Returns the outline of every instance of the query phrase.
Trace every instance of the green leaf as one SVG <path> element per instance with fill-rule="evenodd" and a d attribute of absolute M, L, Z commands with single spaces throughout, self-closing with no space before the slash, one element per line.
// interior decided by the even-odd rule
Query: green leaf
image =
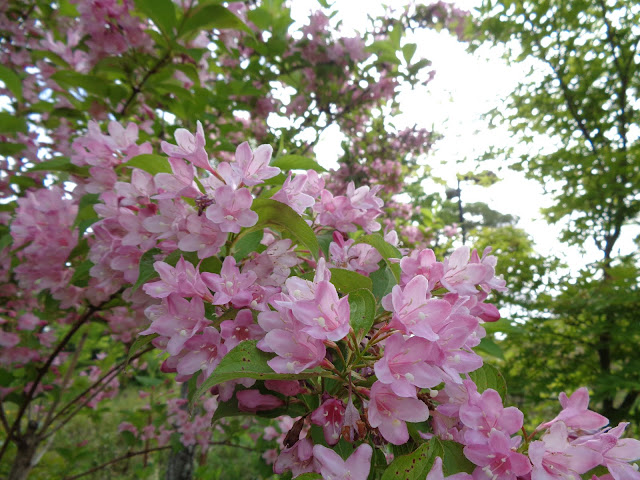
<path fill-rule="evenodd" d="M 142 154 L 134 157 L 122 165 L 127 167 L 138 168 L 154 175 L 158 173 L 172 173 L 172 169 L 166 157 L 154 154 Z"/>
<path fill-rule="evenodd" d="M 442 447 L 439 443 L 432 441 L 423 444 L 412 453 L 395 458 L 382 475 L 382 480 L 391 480 L 395 479 L 402 480 L 423 480 L 430 471 L 436 457 L 442 457 Z"/>
<path fill-rule="evenodd" d="M 11 156 L 15 155 L 25 149 L 26 147 L 25 145 L 20 143 L 0 142 L 0 155 Z"/>
<path fill-rule="evenodd" d="M 505 380 L 502 374 L 494 367 L 485 362 L 481 368 L 468 374 L 477 386 L 480 393 L 490 388 L 496 390 L 500 395 L 503 400 L 506 398 L 507 388 Z"/>
<path fill-rule="evenodd" d="M 32 167 L 27 171 L 66 172 L 76 175 L 85 177 L 89 176 L 88 168 L 79 166 L 72 164 L 69 158 L 60 156 L 55 158 L 38 163 Z"/>
<path fill-rule="evenodd" d="M 476 466 L 466 458 L 463 452 L 463 445 L 453 441 L 447 440 L 442 440 L 438 438 L 434 438 L 440 445 L 443 451 L 443 472 L 446 477 L 461 472 L 472 473 Z"/>
<path fill-rule="evenodd" d="M 501 359 L 504 359 L 502 348 L 497 344 L 488 336 L 481 340 L 479 345 L 476 348 L 476 349 L 494 357 Z"/>
<path fill-rule="evenodd" d="M 283 155 L 271 162 L 271 166 L 278 167 L 284 172 L 292 170 L 307 170 L 311 169 L 320 173 L 327 172 L 327 170 L 316 162 L 316 161 L 304 156 L 292 154 L 290 155 Z"/>
<path fill-rule="evenodd" d="M 355 290 L 362 289 L 372 290 L 373 286 L 372 281 L 370 278 L 353 271 L 339 268 L 331 268 L 331 282 L 336 288 L 339 293 L 347 294 Z"/>
<path fill-rule="evenodd" d="M 275 356 L 264 352 L 256 348 L 257 341 L 252 340 L 242 342 L 229 352 L 224 357 L 211 376 L 207 378 L 197 391 L 190 401 L 190 410 L 199 397 L 214 386 L 229 380 L 241 378 L 251 378 L 263 380 L 277 379 L 290 380 L 297 380 L 321 376 L 325 373 L 324 370 L 316 369 L 307 371 L 297 374 L 283 374 L 277 373 L 266 363 Z"/>
<path fill-rule="evenodd" d="M 132 288 L 132 293 L 136 291 L 138 288 L 149 280 L 158 276 L 158 274 L 155 270 L 153 265 L 155 262 L 154 256 L 163 253 L 160 249 L 156 248 L 152 248 L 143 254 L 140 260 L 139 267 L 139 274 L 138 278 L 136 282 Z"/>
<path fill-rule="evenodd" d="M 318 473 L 308 472 L 309 473 L 304 473 L 296 477 L 296 480 L 321 480 L 322 476 Z"/>
<path fill-rule="evenodd" d="M 22 101 L 22 85 L 20 77 L 14 71 L 3 65 L 0 65 L 0 80 L 5 84 L 6 88 L 10 90 L 18 100 Z"/>
<path fill-rule="evenodd" d="M 308 409 L 304 405 L 299 403 L 284 405 L 275 409 L 258 411 L 254 414 L 250 412 L 239 410 L 236 399 L 234 396 L 232 399 L 226 402 L 220 402 L 211 421 L 212 425 L 219 419 L 237 416 L 252 416 L 254 415 L 265 418 L 275 418 L 283 415 L 287 415 L 291 417 L 297 417 L 309 413 Z"/>
<path fill-rule="evenodd" d="M 257 251 L 261 245 L 261 241 L 264 236 L 264 232 L 261 230 L 258 230 L 247 233 L 238 239 L 233 246 L 233 257 L 239 262 L 248 256 L 252 252 Z"/>
<path fill-rule="evenodd" d="M 189 16 L 184 23 L 181 34 L 189 33 L 197 30 L 226 29 L 233 29 L 243 31 L 253 36 L 253 32 L 243 21 L 221 5 L 204 4 L 192 10 Z"/>
<path fill-rule="evenodd" d="M 351 292 L 348 296 L 348 299 L 350 307 L 350 324 L 357 335 L 366 334 L 371 328 L 374 321 L 376 309 L 376 301 L 371 291 L 363 288 Z"/>
<path fill-rule="evenodd" d="M 373 286 L 372 291 L 376 299 L 379 301 L 391 291 L 393 287 L 398 283 L 391 270 L 385 265 L 372 273 L 369 278 L 372 280 Z"/>
<path fill-rule="evenodd" d="M 402 48 L 403 55 L 405 60 L 407 64 L 411 63 L 411 60 L 413 57 L 418 46 L 414 43 L 406 43 Z"/>
<path fill-rule="evenodd" d="M 125 369 L 129 364 L 129 363 L 135 354 L 141 350 L 147 345 L 153 341 L 159 334 L 151 334 L 149 335 L 138 335 L 134 342 L 131 346 L 128 353 L 125 363 Z"/>
<path fill-rule="evenodd" d="M 173 37 L 173 28 L 177 24 L 175 7 L 173 2 L 170 0 L 135 0 L 136 8 L 148 16 L 156 25 L 161 31 Z"/>
<path fill-rule="evenodd" d="M 75 286 L 82 287 L 87 287 L 90 277 L 89 270 L 95 265 L 89 260 L 85 260 L 77 266 L 75 270 L 71 279 L 71 284 Z"/>
<path fill-rule="evenodd" d="M 7 247 L 11 245 L 13 240 L 10 234 L 8 233 L 7 233 L 1 236 L 0 237 L 0 251 L 4 250 Z"/>
<path fill-rule="evenodd" d="M 20 132 L 27 133 L 27 126 L 26 119 L 22 117 L 18 117 L 11 113 L 7 112 L 0 112 L 0 134 L 12 134 Z"/>
<path fill-rule="evenodd" d="M 292 208 L 282 203 L 268 199 L 255 199 L 251 208 L 258 214 L 259 219 L 256 225 L 252 229 L 261 229 L 265 226 L 269 226 L 281 230 L 283 229 L 294 236 L 300 243 L 307 247 L 314 258 L 318 258 L 320 248 L 314 231 L 307 224 L 302 217 L 295 212 Z"/>
<path fill-rule="evenodd" d="M 392 263 L 391 258 L 402 258 L 400 251 L 395 247 L 384 240 L 382 236 L 378 234 L 370 234 L 368 235 L 364 235 L 358 238 L 354 244 L 364 243 L 373 246 L 378 251 L 385 261 L 392 272 L 397 282 L 400 282 L 400 267 L 399 263 Z"/>
<path fill-rule="evenodd" d="M 161 378 L 159 378 L 147 376 L 137 376 L 137 375 L 133 377 L 142 385 L 146 387 L 154 387 L 159 385 L 163 383 L 165 381 Z"/>

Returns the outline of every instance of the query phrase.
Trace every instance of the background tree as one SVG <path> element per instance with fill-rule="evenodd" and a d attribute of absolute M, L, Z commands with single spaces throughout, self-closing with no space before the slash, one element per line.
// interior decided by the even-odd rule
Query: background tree
<path fill-rule="evenodd" d="M 512 394 L 531 405 L 546 405 L 545 401 L 557 396 L 559 387 L 551 378 L 563 378 L 563 384 L 588 384 L 593 390 L 601 412 L 614 421 L 637 418 L 640 377 L 640 358 L 625 346 L 637 341 L 640 332 L 636 306 L 640 300 L 636 286 L 638 277 L 637 256 L 620 256 L 621 242 L 629 226 L 637 224 L 640 182 L 638 126 L 639 117 L 638 98 L 640 58 L 638 54 L 640 10 L 639 2 L 597 0 L 487 1 L 480 8 L 480 35 L 472 44 L 472 50 L 486 42 L 503 45 L 506 59 L 515 64 L 534 58 L 537 66 L 509 98 L 504 107 L 491 112 L 492 122 L 506 122 L 517 139 L 527 145 L 527 153 L 515 158 L 509 150 L 489 152 L 488 156 L 504 154 L 512 167 L 541 182 L 556 202 L 543 212 L 549 222 L 562 224 L 562 240 L 573 246 L 595 245 L 600 255 L 576 275 L 554 279 L 557 295 L 541 296 L 529 315 L 526 323 L 518 329 L 505 328 L 509 350 L 507 365 Z M 517 381 L 526 370 L 526 383 Z"/>

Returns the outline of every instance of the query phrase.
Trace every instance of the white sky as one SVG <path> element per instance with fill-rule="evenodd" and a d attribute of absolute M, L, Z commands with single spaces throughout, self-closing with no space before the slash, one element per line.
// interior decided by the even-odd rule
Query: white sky
<path fill-rule="evenodd" d="M 455 187 L 456 174 L 474 170 L 493 169 L 491 164 L 476 165 L 474 161 L 492 145 L 501 146 L 517 145 L 505 128 L 490 130 L 482 115 L 500 104 L 524 76 L 528 68 L 508 66 L 497 49 L 481 48 L 473 56 L 465 51 L 465 47 L 447 32 L 422 31 L 408 38 L 418 46 L 413 62 L 422 57 L 431 60 L 437 76 L 426 87 L 401 93 L 400 100 L 404 124 L 432 128 L 443 136 L 427 160 L 435 175 L 450 180 L 450 187 Z M 555 254 L 566 260 L 575 272 L 581 266 L 601 258 L 593 244 L 584 245 L 585 253 L 579 247 L 570 247 L 558 242 L 560 227 L 548 225 L 543 219 L 539 209 L 553 204 L 553 198 L 543 195 L 543 188 L 538 182 L 525 179 L 522 174 L 504 168 L 496 172 L 503 180 L 489 188 L 462 185 L 462 195 L 465 202 L 483 201 L 499 212 L 512 214 L 520 218 L 518 225 L 533 237 L 537 250 L 543 254 Z M 347 34 L 363 29 L 367 14 L 374 15 L 383 13 L 380 0 L 336 0 L 334 5 L 339 9 L 334 21 L 340 20 Z M 315 150 L 318 161 L 326 166 L 334 165 L 340 149 L 340 138 L 335 135 L 335 131 L 327 130 Z M 314 0 L 296 0 L 292 2 L 293 18 L 303 21 L 317 4 Z M 636 249 L 630 234 L 619 242 L 623 253 L 630 253 Z M 459 0 L 456 5 L 469 11 L 479 4 L 479 0 Z"/>

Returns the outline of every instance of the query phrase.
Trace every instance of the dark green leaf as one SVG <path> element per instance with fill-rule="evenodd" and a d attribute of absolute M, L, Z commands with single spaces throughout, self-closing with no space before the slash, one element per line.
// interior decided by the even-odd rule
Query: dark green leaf
<path fill-rule="evenodd" d="M 38 163 L 29 169 L 29 171 L 62 172 L 67 172 L 76 175 L 85 177 L 89 175 L 87 167 L 80 167 L 71 163 L 70 159 L 66 157 L 55 157 L 55 158 Z"/>
<path fill-rule="evenodd" d="M 90 260 L 86 260 L 77 266 L 74 272 L 71 280 L 71 284 L 80 287 L 87 287 L 90 277 L 89 270 L 95 265 Z"/>
<path fill-rule="evenodd" d="M 504 356 L 501 347 L 497 344 L 488 336 L 481 340 L 480 344 L 476 348 L 476 349 L 494 357 L 501 359 L 504 359 Z"/>
<path fill-rule="evenodd" d="M 250 253 L 258 250 L 261 245 L 261 241 L 264 236 L 263 230 L 255 230 L 257 231 L 252 231 L 238 238 L 233 247 L 233 256 L 238 262 L 247 257 Z"/>
<path fill-rule="evenodd" d="M 7 112 L 0 112 L 0 134 L 12 134 L 20 132 L 23 133 L 27 133 L 27 127 L 26 118 L 18 117 L 11 113 Z"/>
<path fill-rule="evenodd" d="M 472 473 L 476 466 L 468 460 L 464 455 L 463 450 L 463 445 L 453 441 L 447 440 L 442 440 L 438 438 L 434 438 L 432 441 L 437 441 L 441 446 L 443 450 L 443 472 L 446 477 L 461 472 Z"/>
<path fill-rule="evenodd" d="M 136 282 L 132 288 L 132 292 L 134 292 L 142 285 L 151 279 L 156 277 L 159 275 L 155 270 L 153 265 L 155 262 L 154 256 L 163 253 L 160 249 L 156 248 L 152 248 L 143 254 L 140 260 L 139 267 L 139 274 L 138 278 Z"/>

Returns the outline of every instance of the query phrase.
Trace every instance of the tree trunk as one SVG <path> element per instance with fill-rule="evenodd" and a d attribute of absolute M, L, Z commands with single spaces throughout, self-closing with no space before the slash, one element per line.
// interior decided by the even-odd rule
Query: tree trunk
<path fill-rule="evenodd" d="M 183 445 L 178 451 L 171 451 L 168 461 L 165 479 L 168 480 L 192 480 L 193 476 L 194 463 L 195 445 L 189 446 L 187 447 Z M 186 382 L 181 385 L 181 398 L 187 398 L 188 394 L 188 383 Z"/>
<path fill-rule="evenodd" d="M 30 421 L 28 425 L 26 433 L 17 440 L 16 439 L 17 450 L 15 459 L 8 477 L 8 480 L 25 480 L 30 472 L 34 465 L 33 461 L 39 442 L 36 432 L 38 425 L 35 421 Z"/>

